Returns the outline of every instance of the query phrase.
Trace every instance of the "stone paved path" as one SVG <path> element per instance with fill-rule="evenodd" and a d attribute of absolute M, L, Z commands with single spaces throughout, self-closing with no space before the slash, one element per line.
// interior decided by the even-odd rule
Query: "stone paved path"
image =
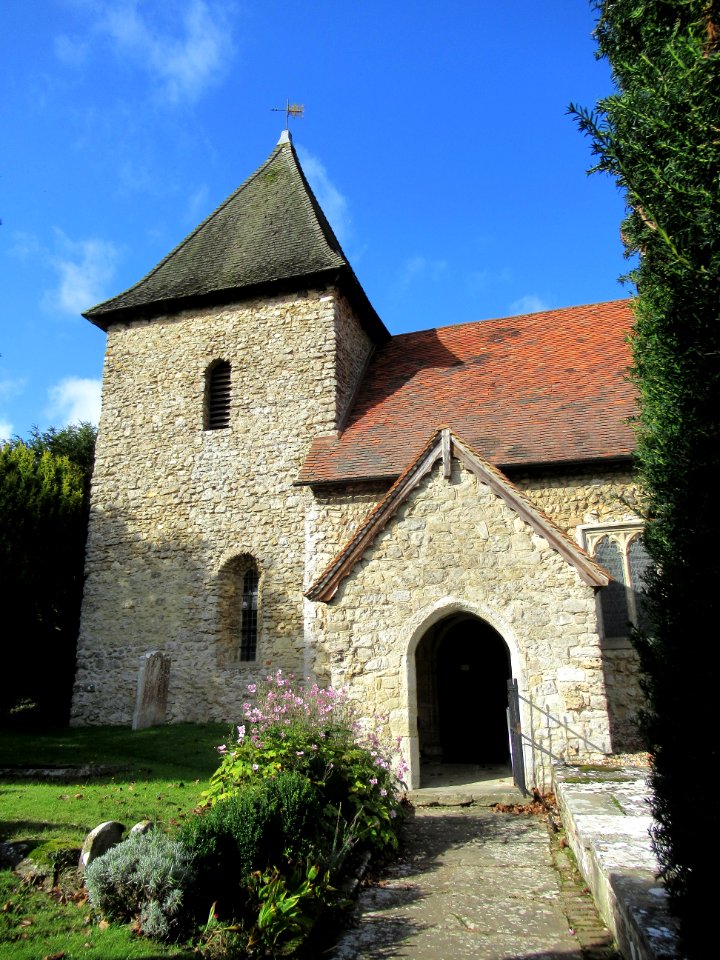
<path fill-rule="evenodd" d="M 332 960 L 504 960 L 608 960 L 615 957 L 607 931 L 600 924 L 592 902 L 564 850 L 551 843 L 546 823 L 530 815 L 497 814 L 482 806 L 461 807 L 417 807 L 406 829 L 407 838 L 402 860 L 393 865 L 381 882 L 360 892 L 355 925 L 344 933 L 337 945 L 325 955 Z"/>

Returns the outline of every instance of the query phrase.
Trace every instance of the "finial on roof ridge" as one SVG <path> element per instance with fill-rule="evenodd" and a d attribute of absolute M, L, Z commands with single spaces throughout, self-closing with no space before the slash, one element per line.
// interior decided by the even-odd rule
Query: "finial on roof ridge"
<path fill-rule="evenodd" d="M 289 129 L 284 129 L 281 133 L 280 137 L 276 145 L 281 145 L 287 143 L 292 143 L 292 137 L 291 133 Z"/>

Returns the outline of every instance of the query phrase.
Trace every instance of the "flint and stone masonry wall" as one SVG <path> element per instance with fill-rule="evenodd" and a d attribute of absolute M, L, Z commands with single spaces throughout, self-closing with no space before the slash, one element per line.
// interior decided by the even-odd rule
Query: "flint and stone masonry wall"
<path fill-rule="evenodd" d="M 565 560 L 471 473 L 454 461 L 451 480 L 444 480 L 439 467 L 417 489 L 367 551 L 329 603 L 307 604 L 308 640 L 313 648 L 315 673 L 336 685 L 347 683 L 363 710 L 389 714 L 394 736 L 401 737 L 410 760 L 412 781 L 417 784 L 419 765 L 415 663 L 415 648 L 433 624 L 462 610 L 491 624 L 506 641 L 522 695 L 572 728 L 574 737 L 533 711 L 532 724 L 536 741 L 567 759 L 610 750 L 612 724 L 608 715 L 608 687 L 619 683 L 599 633 L 595 593 Z M 630 477 L 599 478 L 580 476 L 563 481 L 532 479 L 532 495 L 558 523 L 569 529 L 595 511 L 603 521 L 625 517 Z M 348 489 L 317 495 L 310 510 L 320 537 L 312 540 L 308 563 L 319 571 L 361 520 L 375 491 L 368 487 L 354 495 Z M 527 759 L 535 765 L 533 782 L 550 781 L 541 753 Z M 635 674 L 626 676 L 626 695 L 635 710 L 640 703 Z M 525 707 L 524 726 L 529 730 L 532 717 Z"/>
<path fill-rule="evenodd" d="M 316 492 L 293 485 L 313 436 L 339 430 L 373 347 L 344 298 L 323 289 L 113 326 L 109 332 L 87 554 L 87 574 L 73 711 L 73 723 L 131 723 L 141 656 L 156 650 L 170 657 L 167 720 L 236 719 L 247 683 L 276 668 L 350 686 L 357 703 L 390 715 L 394 733 L 404 738 L 417 777 L 418 762 L 414 651 L 431 625 L 460 610 L 489 622 L 506 641 L 523 694 L 570 722 L 580 735 L 606 751 L 619 730 L 630 729 L 640 701 L 632 652 L 605 647 L 599 635 L 596 598 L 573 569 L 482 483 L 456 463 L 449 482 L 436 471 L 410 497 L 328 604 L 303 600 L 303 591 L 342 546 L 388 488 L 386 483 L 353 485 Z M 573 536 L 578 525 L 628 519 L 637 494 L 629 474 L 590 472 L 565 477 L 529 475 L 512 478 L 533 502 Z M 260 576 L 258 660 L 240 663 L 227 612 L 228 576 L 254 562 Z M 205 371 L 218 358 L 231 362 L 231 418 L 227 429 L 203 430 Z M 562 746 L 568 757 L 588 752 L 587 744 L 572 738 Z M 534 726 L 539 742 L 549 742 L 550 733 Z"/>
<path fill-rule="evenodd" d="M 636 479 L 625 466 L 599 468 L 591 467 L 568 474 L 546 473 L 513 473 L 510 478 L 533 502 L 541 510 L 575 539 L 578 526 L 586 524 L 599 525 L 627 520 L 639 520 L 642 501 L 642 495 Z"/>
<path fill-rule="evenodd" d="M 234 719 L 247 682 L 272 667 L 300 673 L 303 668 L 303 584 L 305 541 L 305 501 L 310 493 L 292 485 L 313 436 L 335 430 L 370 351 L 370 341 L 344 300 L 331 291 L 312 291 L 113 326 L 109 331 L 103 379 L 103 403 L 93 487 L 87 555 L 87 575 L 73 710 L 74 723 L 129 723 L 132 717 L 140 656 L 157 649 L 171 656 L 168 720 Z M 220 573 L 237 556 L 253 557 L 260 573 L 261 597 L 257 663 L 241 663 L 222 641 Z M 203 430 L 203 397 L 207 367 L 218 358 L 231 363 L 231 418 L 227 429 Z"/>

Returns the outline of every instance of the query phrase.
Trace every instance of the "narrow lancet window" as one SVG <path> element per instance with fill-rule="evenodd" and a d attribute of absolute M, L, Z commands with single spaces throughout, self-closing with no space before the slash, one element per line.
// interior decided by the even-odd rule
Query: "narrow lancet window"
<path fill-rule="evenodd" d="M 256 659 L 258 624 L 258 595 L 259 577 L 256 569 L 250 568 L 245 571 L 243 581 L 240 650 L 240 661 L 252 661 Z"/>
<path fill-rule="evenodd" d="M 205 430 L 213 430 L 227 428 L 230 423 L 231 377 L 231 364 L 223 359 L 213 363 L 208 369 L 206 375 L 204 424 Z"/>

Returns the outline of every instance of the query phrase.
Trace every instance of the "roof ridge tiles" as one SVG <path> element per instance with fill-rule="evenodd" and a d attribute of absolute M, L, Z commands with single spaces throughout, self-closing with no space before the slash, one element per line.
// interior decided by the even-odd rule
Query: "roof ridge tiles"
<path fill-rule="evenodd" d="M 596 308 L 608 308 L 617 307 L 622 308 L 632 302 L 633 298 L 626 297 L 605 301 L 595 301 L 588 304 L 575 304 L 527 313 L 507 316 L 497 316 L 446 324 L 409 331 L 393 335 L 393 339 L 401 338 L 449 330 L 455 331 L 460 329 L 498 322 L 521 321 L 531 320 L 535 318 L 546 317 L 573 311 L 587 311 Z"/>

